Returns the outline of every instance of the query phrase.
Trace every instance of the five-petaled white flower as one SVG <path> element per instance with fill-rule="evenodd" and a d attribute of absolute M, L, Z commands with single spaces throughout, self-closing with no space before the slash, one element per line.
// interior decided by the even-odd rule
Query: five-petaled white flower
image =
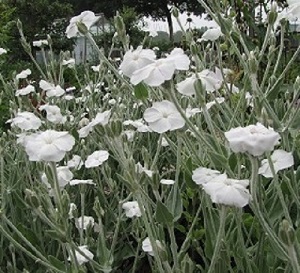
<path fill-rule="evenodd" d="M 72 159 L 71 159 L 67 162 L 67 166 L 70 168 L 75 168 L 73 169 L 78 170 L 83 166 L 83 162 L 80 156 L 78 155 L 73 155 Z"/>
<path fill-rule="evenodd" d="M 85 162 L 85 167 L 88 168 L 98 167 L 99 166 L 108 159 L 109 155 L 110 154 L 106 151 L 104 150 L 94 151 L 91 155 L 90 154 L 87 158 Z"/>
<path fill-rule="evenodd" d="M 149 237 L 147 237 L 143 240 L 142 245 L 142 247 L 143 251 L 148 253 L 149 255 L 154 256 L 154 251 L 150 241 Z M 158 250 L 163 248 L 162 245 L 159 240 L 156 240 L 155 242 L 157 246 Z"/>
<path fill-rule="evenodd" d="M 156 58 L 155 52 L 153 50 L 149 49 L 143 49 L 141 45 L 135 50 L 131 49 L 125 53 L 123 60 L 119 68 L 123 73 L 125 75 L 130 78 L 134 72 L 152 63 L 153 63 Z"/>
<path fill-rule="evenodd" d="M 11 125 L 19 128 L 25 131 L 32 130 L 36 130 L 40 127 L 42 123 L 40 119 L 32 113 L 30 112 L 25 111 L 23 112 L 18 112 L 16 116 L 16 117 L 13 118 L 8 120 L 7 123 L 11 123 Z"/>
<path fill-rule="evenodd" d="M 143 81 L 148 85 L 154 87 L 159 86 L 166 81 L 171 79 L 172 78 L 176 68 L 175 65 L 171 58 L 169 61 L 166 57 L 161 59 L 157 60 L 146 66 L 140 69 L 135 71 L 132 75 L 130 80 L 133 85 L 137 85 L 139 83 Z"/>
<path fill-rule="evenodd" d="M 125 215 L 130 218 L 133 218 L 134 216 L 139 217 L 142 215 L 137 201 L 129 201 L 124 203 L 123 203 L 122 207 L 125 211 Z"/>
<path fill-rule="evenodd" d="M 261 156 L 264 152 L 273 150 L 275 145 L 279 144 L 280 135 L 271 128 L 267 128 L 260 123 L 255 124 L 257 125 L 251 125 L 244 127 L 240 127 L 234 128 L 225 133 L 225 136 L 229 143 L 230 147 L 234 153 L 248 153 L 254 156 Z"/>
<path fill-rule="evenodd" d="M 56 124 L 61 124 L 65 123 L 66 119 L 61 113 L 59 106 L 46 104 L 39 107 L 39 110 L 44 110 L 46 111 L 47 119 L 48 120 L 53 123 Z"/>
<path fill-rule="evenodd" d="M 152 178 L 153 175 L 153 171 L 150 170 L 143 166 L 142 165 L 139 161 L 135 166 L 135 169 L 137 173 L 142 174 L 140 173 L 145 173 L 148 177 Z"/>
<path fill-rule="evenodd" d="M 174 63 L 176 69 L 179 70 L 187 70 L 189 69 L 190 61 L 189 57 L 184 53 L 183 49 L 179 48 L 174 48 L 171 52 L 167 57 L 166 60 L 171 61 Z"/>
<path fill-rule="evenodd" d="M 29 93 L 35 92 L 35 87 L 32 85 L 30 84 L 25 87 L 17 90 L 15 94 L 15 96 L 19 96 L 22 95 L 20 96 L 31 94 Z"/>
<path fill-rule="evenodd" d="M 80 138 L 84 138 L 92 131 L 94 126 L 99 125 L 106 125 L 109 121 L 111 113 L 111 110 L 110 110 L 102 112 L 98 113 L 97 113 L 96 117 L 92 119 L 92 121 L 88 123 L 80 129 L 78 130 L 79 136 Z"/>
<path fill-rule="evenodd" d="M 176 85 L 178 92 L 182 94 L 187 96 L 191 96 L 196 94 L 195 84 L 198 79 L 201 81 L 202 85 L 206 92 L 211 93 L 219 89 L 222 85 L 222 79 L 220 79 L 216 73 L 210 70 L 206 69 L 198 73 L 191 76 L 180 82 Z"/>
<path fill-rule="evenodd" d="M 44 90 L 46 92 L 46 96 L 49 97 L 59 97 L 65 94 L 65 90 L 59 85 L 55 85 L 44 80 L 41 80 L 39 83 L 40 88 Z"/>
<path fill-rule="evenodd" d="M 221 182 L 227 179 L 227 175 L 225 174 L 220 173 L 219 171 L 203 167 L 199 167 L 193 171 L 192 178 L 192 179 L 195 183 L 199 185 L 203 185 L 208 183 L 217 182 Z"/>
<path fill-rule="evenodd" d="M 69 68 L 73 68 L 75 65 L 75 59 L 73 58 L 71 58 L 67 60 L 63 60 L 62 63 L 63 66 L 67 66 Z"/>
<path fill-rule="evenodd" d="M 93 12 L 89 11 L 83 11 L 81 14 L 72 18 L 71 17 L 70 23 L 67 28 L 66 31 L 67 38 L 72 38 L 78 36 L 76 35 L 81 35 L 81 33 L 78 28 L 77 24 L 80 23 L 84 24 L 86 26 L 87 30 L 89 30 L 91 26 L 97 22 L 99 18 L 99 16 L 96 16 Z"/>
<path fill-rule="evenodd" d="M 202 36 L 200 40 L 199 38 L 200 43 L 202 41 L 215 41 L 224 34 L 221 31 L 220 27 L 215 27 L 217 28 L 212 28 L 205 31 Z"/>
<path fill-rule="evenodd" d="M 69 184 L 73 177 L 73 173 L 70 171 L 68 167 L 64 166 L 58 166 L 60 167 L 56 167 L 57 177 L 60 190 L 61 189 L 62 189 L 68 184 Z M 54 194 L 51 184 L 49 182 L 47 177 L 45 173 L 43 173 L 41 177 L 42 182 L 46 185 L 49 190 L 49 192 L 51 195 L 55 195 Z"/>
<path fill-rule="evenodd" d="M 87 245 L 82 245 L 84 246 L 79 246 L 78 249 L 84 253 L 88 258 L 87 258 L 80 253 L 79 251 L 75 250 L 75 257 L 78 264 L 81 265 L 84 263 L 88 262 L 88 261 L 93 259 L 94 255 L 93 253 L 89 251 Z M 69 256 L 68 259 L 68 261 L 72 261 L 71 256 Z"/>
<path fill-rule="evenodd" d="M 280 150 L 275 150 L 271 156 L 271 160 L 273 164 L 275 175 L 279 171 L 290 167 L 294 165 L 294 160 L 293 156 L 291 152 L 287 152 L 279 149 Z M 261 166 L 258 173 L 262 175 L 267 178 L 272 178 L 273 174 L 270 167 L 268 159 L 264 159 L 261 163 Z"/>
<path fill-rule="evenodd" d="M 227 178 L 222 181 L 216 182 L 211 181 L 211 182 L 202 185 L 204 190 L 210 197 L 213 203 L 221 204 L 229 206 L 233 206 L 242 208 L 248 204 L 251 200 L 251 196 L 247 187 L 249 184 L 249 180 L 241 180 L 231 179 Z"/>
<path fill-rule="evenodd" d="M 185 125 L 185 121 L 180 114 L 176 108 L 176 107 L 172 102 L 165 100 L 164 100 L 160 102 L 155 102 L 152 107 L 147 109 L 144 113 L 144 117 L 145 121 L 149 124 L 150 130 L 151 128 L 154 132 L 161 133 L 171 131 L 181 128 Z"/>
<path fill-rule="evenodd" d="M 24 79 L 28 77 L 32 73 L 30 69 L 27 69 L 22 71 L 16 75 L 16 79 L 20 80 L 18 79 Z"/>
<path fill-rule="evenodd" d="M 40 161 L 57 162 L 61 161 L 64 157 L 66 153 L 72 149 L 75 143 L 75 138 L 67 132 L 63 131 L 48 130 L 46 131 L 30 135 L 23 137 L 25 138 L 23 142 L 25 149 L 30 161 Z"/>
<path fill-rule="evenodd" d="M 75 219 L 75 224 L 78 229 L 81 229 L 85 230 L 89 227 L 93 227 L 95 223 L 95 221 L 93 217 L 89 216 L 83 216 Z"/>

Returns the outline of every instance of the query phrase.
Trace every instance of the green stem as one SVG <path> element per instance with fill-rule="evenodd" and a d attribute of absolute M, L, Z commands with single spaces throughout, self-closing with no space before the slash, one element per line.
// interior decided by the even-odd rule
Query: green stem
<path fill-rule="evenodd" d="M 270 89 L 268 89 L 265 95 L 265 97 L 269 97 L 267 96 L 272 93 L 275 89 L 284 76 L 290 68 L 291 66 L 296 60 L 300 52 L 300 46 L 299 46 L 294 54 L 288 63 L 285 67 L 283 71 L 279 77 L 278 77 L 276 82 L 274 83 Z"/>
<path fill-rule="evenodd" d="M 253 157 L 254 156 L 249 155 L 249 158 L 251 162 L 251 174 L 250 187 L 250 191 L 252 196 L 252 200 L 251 207 L 255 215 L 258 219 L 262 227 L 267 234 L 270 239 L 270 240 L 277 249 L 284 257 L 288 258 L 288 255 L 278 237 L 270 226 L 265 219 L 260 207 L 259 202 L 258 195 L 257 197 L 258 189 L 258 185 L 259 181 L 258 176 L 258 162 L 257 158 Z"/>
<path fill-rule="evenodd" d="M 90 33 L 87 33 L 85 36 L 94 47 L 99 55 L 100 60 L 102 60 L 115 75 L 115 76 L 129 88 L 129 90 L 133 91 L 133 87 L 121 76 L 119 72 L 110 62 L 103 53 L 98 46 Z"/>
<path fill-rule="evenodd" d="M 52 174 L 53 182 L 54 186 L 55 198 L 56 204 L 58 207 L 60 214 L 63 210 L 62 202 L 61 197 L 61 193 L 58 178 L 56 166 L 56 163 L 54 162 L 50 162 L 50 167 Z"/>
<path fill-rule="evenodd" d="M 215 267 L 217 262 L 219 258 L 219 254 L 221 249 L 222 243 L 222 241 L 225 235 L 225 225 L 227 212 L 226 210 L 226 206 L 222 205 L 220 213 L 220 221 L 219 228 L 216 240 L 216 242 L 213 255 L 209 269 L 207 273 L 211 273 L 215 272 Z"/>
<path fill-rule="evenodd" d="M 48 268 L 50 268 L 55 271 L 58 272 L 64 273 L 64 271 L 62 271 L 51 265 L 43 254 L 36 248 L 32 245 L 30 241 L 28 241 L 25 237 L 15 226 L 3 213 L 0 218 L 12 229 L 27 246 L 35 252 L 36 256 L 26 249 L 7 232 L 1 224 L 0 226 L 0 230 L 3 235 L 7 237 L 10 241 L 11 242 L 22 251 L 30 257 L 39 262 Z"/>
<path fill-rule="evenodd" d="M 299 273 L 300 271 L 300 265 L 299 265 L 297 256 L 294 245 L 291 245 L 287 247 L 287 248 L 289 255 L 290 260 L 292 265 L 293 271 L 295 273 Z"/>

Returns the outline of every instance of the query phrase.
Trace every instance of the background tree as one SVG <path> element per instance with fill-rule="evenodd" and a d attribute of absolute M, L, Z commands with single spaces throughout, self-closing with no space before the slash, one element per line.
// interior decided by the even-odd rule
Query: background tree
<path fill-rule="evenodd" d="M 22 23 L 24 32 L 29 42 L 40 39 L 45 39 L 47 34 L 51 35 L 57 50 L 70 48 L 71 43 L 66 39 L 64 34 L 69 18 L 73 13 L 72 5 L 64 1 L 52 0 L 33 0 L 29 1 L 25 0 L 4 0 L 1 5 L 5 8 L 1 9 L 6 15 L 9 14 L 11 18 L 15 18 L 10 24 L 10 31 L 6 40 L 7 46 L 10 50 L 12 54 L 9 54 L 16 60 L 28 58 L 21 48 L 19 38 L 20 36 L 16 24 L 15 24 L 18 18 Z M 3 18 L 0 19 L 0 29 L 1 27 L 1 23 Z"/>
<path fill-rule="evenodd" d="M 108 18 L 112 18 L 116 13 L 116 11 L 120 11 L 125 7 L 133 8 L 138 15 L 149 17 L 150 15 L 154 20 L 158 20 L 162 19 L 167 21 L 169 27 L 170 39 L 173 42 L 173 27 L 171 11 L 171 7 L 174 6 L 178 8 L 182 12 L 187 11 L 191 12 L 195 14 L 202 14 L 204 11 L 203 7 L 199 4 L 197 0 L 163 0 L 159 1 L 155 0 L 117 0 L 101 1 L 85 0 L 81 1 L 77 0 L 69 0 L 69 3 L 73 5 L 74 11 L 77 13 L 89 9 L 95 12 L 103 13 Z"/>

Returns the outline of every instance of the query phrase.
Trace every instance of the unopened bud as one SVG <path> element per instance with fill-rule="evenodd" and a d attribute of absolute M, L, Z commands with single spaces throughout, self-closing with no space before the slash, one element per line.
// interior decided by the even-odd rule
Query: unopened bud
<path fill-rule="evenodd" d="M 88 29 L 84 23 L 80 21 L 76 23 L 78 29 L 80 33 L 84 35 L 88 33 Z"/>
<path fill-rule="evenodd" d="M 180 17 L 179 16 L 179 10 L 175 7 L 173 7 L 172 10 L 172 15 L 176 18 Z"/>
<path fill-rule="evenodd" d="M 278 15 L 277 10 L 277 4 L 274 0 L 274 2 L 272 2 L 270 11 L 268 15 L 268 23 L 271 25 L 273 25 L 276 21 Z"/>
<path fill-rule="evenodd" d="M 287 220 L 284 219 L 281 223 L 279 229 L 279 236 L 283 243 L 287 245 L 287 246 L 291 246 L 294 244 L 295 238 L 295 231 L 294 229 Z"/>
<path fill-rule="evenodd" d="M 258 69 L 258 63 L 256 59 L 255 55 L 253 51 L 250 51 L 249 61 L 249 65 L 250 73 L 252 74 L 256 74 L 256 73 Z"/>

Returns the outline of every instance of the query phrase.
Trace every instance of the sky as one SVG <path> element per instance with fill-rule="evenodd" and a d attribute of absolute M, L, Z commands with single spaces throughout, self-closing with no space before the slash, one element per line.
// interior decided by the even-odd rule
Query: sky
<path fill-rule="evenodd" d="M 197 16 L 191 15 L 190 18 L 192 18 L 191 28 L 199 28 L 207 26 L 208 28 L 212 27 L 216 27 L 218 25 L 213 21 L 209 21 L 204 19 L 199 16 Z M 162 31 L 169 32 L 168 29 L 168 25 L 166 21 L 154 21 L 150 18 L 145 18 L 145 22 L 147 22 L 149 30 Z M 182 14 L 181 13 L 180 18 L 181 23 L 186 30 L 189 26 L 187 22 L 187 18 L 188 18 L 187 14 Z M 172 17 L 173 21 L 174 32 L 175 32 L 181 29 L 180 28 L 175 18 L 173 18 Z M 206 15 L 202 16 L 205 17 L 205 16 Z"/>

